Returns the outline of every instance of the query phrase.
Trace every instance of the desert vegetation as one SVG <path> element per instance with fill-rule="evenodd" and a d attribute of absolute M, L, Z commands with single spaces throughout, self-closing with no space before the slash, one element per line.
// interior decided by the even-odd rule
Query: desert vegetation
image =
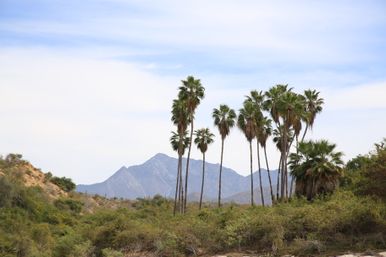
<path fill-rule="evenodd" d="M 309 200 L 301 195 L 293 197 L 286 202 L 278 202 L 271 207 L 224 204 L 218 209 L 217 204 L 203 203 L 200 211 L 198 203 L 186 203 L 189 211 L 182 215 L 173 215 L 174 201 L 158 196 L 150 199 L 139 199 L 130 202 L 80 194 L 71 191 L 67 196 L 52 198 L 40 187 L 26 187 L 21 176 L 28 161 L 10 162 L 8 158 L 0 158 L 0 256 L 98 256 L 205 256 L 219 253 L 240 252 L 256 253 L 267 256 L 286 254 L 294 254 L 298 256 L 324 255 L 353 251 L 373 251 L 386 248 L 386 201 L 384 186 L 386 175 L 386 146 L 380 142 L 374 151 L 351 160 L 341 171 L 345 175 L 339 177 L 340 187 L 329 194 L 317 194 Z M 307 163 L 299 160 L 299 166 Z"/>

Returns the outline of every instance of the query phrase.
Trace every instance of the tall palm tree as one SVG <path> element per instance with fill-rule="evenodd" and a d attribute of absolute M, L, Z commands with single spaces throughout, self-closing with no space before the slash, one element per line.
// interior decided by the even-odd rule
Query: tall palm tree
<path fill-rule="evenodd" d="M 304 96 L 300 94 L 296 94 L 291 92 L 290 95 L 291 93 L 293 97 L 291 100 L 292 105 L 291 107 L 290 105 L 292 118 L 290 126 L 292 126 L 292 128 L 294 135 L 291 140 L 287 149 L 286 155 L 288 158 L 291 146 L 292 145 L 294 140 L 296 140 L 296 148 L 297 150 L 299 140 L 298 140 L 302 127 L 302 121 L 306 120 L 309 115 L 306 111 L 306 105 L 305 98 Z M 291 180 L 290 184 L 289 197 L 293 196 L 292 195 L 293 190 L 294 178 L 291 173 Z M 286 168 L 287 170 L 287 165 Z"/>
<path fill-rule="evenodd" d="M 306 196 L 309 201 L 318 194 L 331 192 L 338 186 L 339 179 L 342 174 L 342 168 L 343 162 L 341 158 L 343 154 L 335 151 L 336 145 L 330 143 L 326 140 L 322 140 L 318 141 L 313 141 L 301 142 L 299 145 L 298 153 L 292 153 L 290 156 L 290 168 L 294 177 L 296 178 L 296 192 L 297 194 Z"/>
<path fill-rule="evenodd" d="M 210 132 L 209 128 L 203 128 L 195 131 L 196 138 L 194 139 L 194 143 L 196 144 L 198 149 L 200 150 L 203 155 L 203 159 L 202 164 L 203 165 L 202 170 L 202 178 L 201 189 L 199 205 L 199 209 L 201 210 L 203 194 L 204 185 L 205 173 L 205 154 L 207 150 L 209 144 L 213 143 L 214 141 L 214 136 L 215 135 Z"/>
<path fill-rule="evenodd" d="M 250 96 L 246 96 L 246 98 L 245 102 L 249 101 L 250 102 L 254 105 L 255 110 L 255 114 L 256 132 L 255 132 L 257 140 L 256 139 L 257 150 L 258 168 L 259 178 L 260 194 L 261 198 L 262 206 L 265 206 L 264 196 L 263 191 L 261 173 L 260 151 L 259 150 L 260 137 L 262 136 L 262 129 L 263 131 L 262 122 L 264 117 L 262 113 L 264 100 L 265 96 L 263 92 L 254 90 L 250 92 Z"/>
<path fill-rule="evenodd" d="M 281 104 L 283 96 L 286 93 L 291 92 L 292 88 L 288 88 L 288 85 L 280 85 L 280 84 L 270 88 L 265 94 L 265 100 L 263 104 L 263 109 L 269 112 L 276 126 L 276 131 L 277 133 L 276 138 L 281 140 L 275 142 L 278 144 L 276 145 L 280 152 L 280 159 L 278 167 L 278 173 L 277 190 L 276 194 L 277 196 L 277 200 L 279 200 L 279 195 L 282 199 L 283 195 L 285 182 L 284 181 L 286 172 L 285 171 L 284 166 L 286 162 L 285 157 L 285 153 L 284 142 L 285 144 L 284 136 L 285 130 L 283 124 L 284 123 L 283 118 L 283 104 Z M 279 193 L 279 180 L 281 183 L 281 189 Z M 280 173 L 280 178 L 278 177 Z"/>
<path fill-rule="evenodd" d="M 256 130 L 257 132 L 256 123 L 256 114 L 255 110 L 254 105 L 251 101 L 245 101 L 243 105 L 243 108 L 239 110 L 239 114 L 237 122 L 238 127 L 242 131 L 246 138 L 249 143 L 250 157 L 250 163 L 251 185 L 251 206 L 255 205 L 254 204 L 253 189 L 253 170 L 252 147 L 252 141 L 256 136 Z"/>
<path fill-rule="evenodd" d="M 309 127 L 312 129 L 315 119 L 316 115 L 321 112 L 323 108 L 322 106 L 324 103 L 324 99 L 319 97 L 320 92 L 318 92 L 315 90 L 305 90 L 304 93 L 305 101 L 306 103 L 305 110 L 309 115 L 308 114 L 306 121 L 305 119 L 306 127 L 301 141 L 304 141 L 305 136 Z"/>
<path fill-rule="evenodd" d="M 288 176 L 287 161 L 290 148 L 292 143 L 292 139 L 288 137 L 288 133 L 293 130 L 295 132 L 297 131 L 294 126 L 299 126 L 300 121 L 299 114 L 303 112 L 304 105 L 297 94 L 291 91 L 287 91 L 280 96 L 278 103 L 278 112 L 282 119 L 283 123 L 282 142 L 283 146 L 282 151 L 282 175 L 283 181 L 281 191 L 282 197 L 285 193 L 285 199 L 288 199 Z"/>
<path fill-rule="evenodd" d="M 270 187 L 271 199 L 272 205 L 275 201 L 275 199 L 272 186 L 272 182 L 271 178 L 269 165 L 267 156 L 266 145 L 267 140 L 270 135 L 271 137 L 272 131 L 272 124 L 271 126 L 272 120 L 266 117 L 263 117 L 261 121 L 261 127 L 260 134 L 258 137 L 259 142 L 264 151 L 266 165 L 269 181 Z"/>
<path fill-rule="evenodd" d="M 187 145 L 186 143 L 187 133 L 187 127 L 190 121 L 190 116 L 189 118 L 187 106 L 184 100 L 178 99 L 174 99 L 172 106 L 172 115 L 171 120 L 177 128 L 177 135 L 172 135 L 171 141 L 173 149 L 177 149 L 179 162 L 178 162 L 176 188 L 176 195 L 175 200 L 174 213 L 175 215 L 177 204 L 177 191 L 178 193 L 178 198 L 180 201 L 183 196 L 182 173 L 182 157 L 184 153 L 185 149 Z M 180 203 L 180 209 L 183 207 Z"/>
<path fill-rule="evenodd" d="M 188 76 L 186 80 L 182 80 L 182 85 L 179 89 L 179 98 L 185 101 L 187 106 L 190 123 L 190 139 L 188 153 L 186 166 L 185 183 L 185 191 L 184 210 L 185 212 L 186 207 L 188 191 L 188 180 L 189 168 L 191 148 L 192 143 L 191 141 L 193 136 L 194 122 L 194 117 L 195 111 L 200 102 L 204 98 L 205 88 L 201 84 L 200 79 L 196 79 L 192 76 Z"/>
<path fill-rule="evenodd" d="M 182 205 L 181 198 L 183 193 L 182 184 L 182 157 L 184 154 L 185 150 L 188 145 L 190 140 L 188 136 L 187 135 L 187 131 L 183 131 L 185 132 L 183 134 L 174 132 L 172 132 L 172 135 L 170 139 L 171 147 L 172 145 L 173 150 L 177 152 L 178 156 L 178 163 L 176 181 L 176 186 L 175 197 L 173 213 L 175 215 L 177 208 L 177 198 L 178 200 L 178 204 L 180 208 L 180 213 L 182 210 Z"/>
<path fill-rule="evenodd" d="M 221 136 L 221 159 L 220 161 L 219 180 L 218 205 L 218 207 L 221 207 L 221 189 L 222 167 L 223 161 L 224 143 L 225 139 L 229 134 L 231 128 L 234 127 L 235 123 L 236 114 L 234 110 L 230 108 L 226 105 L 220 105 L 218 109 L 214 107 L 213 111 L 212 116 L 214 120 L 214 124 L 218 129 Z"/>

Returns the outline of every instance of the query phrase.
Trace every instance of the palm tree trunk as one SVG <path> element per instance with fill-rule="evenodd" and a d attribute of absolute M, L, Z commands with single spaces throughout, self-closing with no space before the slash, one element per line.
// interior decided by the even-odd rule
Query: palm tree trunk
<path fill-rule="evenodd" d="M 264 150 L 265 158 L 266 166 L 268 174 L 269 182 L 270 186 L 271 200 L 272 206 L 274 203 L 274 196 L 273 191 L 271 178 L 269 166 L 267 156 L 266 147 L 265 145 Z"/>
<path fill-rule="evenodd" d="M 295 180 L 293 176 L 294 175 L 291 175 L 291 179 L 290 188 L 289 196 L 291 199 L 293 192 L 293 187 Z M 299 146 L 298 136 L 296 136 L 296 154 L 298 154 L 298 144 Z"/>
<path fill-rule="evenodd" d="M 285 159 L 284 163 L 284 167 L 283 167 L 285 172 L 284 173 L 284 181 L 285 179 L 284 183 L 285 197 L 285 201 L 289 200 L 288 199 L 288 154 L 287 154 L 289 150 L 289 147 L 284 153 L 285 156 L 284 161 Z M 287 146 L 287 142 L 286 140 L 286 144 Z"/>
<path fill-rule="evenodd" d="M 282 199 L 284 195 L 285 202 L 287 200 L 288 196 L 288 179 L 287 160 L 287 151 L 289 151 L 287 133 L 286 124 L 284 121 L 284 130 L 282 154 L 283 155 L 282 164 L 282 175 L 283 173 L 282 180 L 283 178 L 282 185 Z"/>
<path fill-rule="evenodd" d="M 203 162 L 202 169 L 203 167 L 202 174 L 202 179 L 201 192 L 200 196 L 199 209 L 201 210 L 202 203 L 203 193 L 204 186 L 205 172 L 205 153 L 203 153 Z"/>
<path fill-rule="evenodd" d="M 277 182 L 276 197 L 277 202 L 280 198 L 279 192 L 280 186 L 281 170 L 282 160 L 282 156 L 280 156 L 279 164 L 278 167 Z"/>
<path fill-rule="evenodd" d="M 188 179 L 189 167 L 190 157 L 192 141 L 193 133 L 193 117 L 191 120 L 191 129 L 190 133 L 189 146 L 187 160 L 186 166 L 185 183 L 185 197 L 183 205 L 184 206 L 183 211 L 184 213 L 186 210 L 187 199 L 188 193 Z"/>
<path fill-rule="evenodd" d="M 293 197 L 292 196 L 293 191 L 293 187 L 294 181 L 295 181 L 293 176 L 291 175 L 290 190 L 289 194 L 289 198 Z"/>
<path fill-rule="evenodd" d="M 184 212 L 184 190 L 183 185 L 182 185 L 181 196 L 180 211 L 181 214 L 185 213 Z M 182 180 L 181 183 L 182 184 Z"/>
<path fill-rule="evenodd" d="M 221 153 L 220 167 L 219 176 L 219 187 L 218 202 L 218 206 L 220 209 L 221 205 L 221 184 L 222 172 L 223 156 L 224 142 L 224 138 L 222 138 Z"/>
<path fill-rule="evenodd" d="M 183 187 L 182 172 L 182 158 L 181 156 L 180 163 L 180 168 L 179 185 L 179 210 L 181 214 L 183 210 L 183 196 L 184 198 L 183 189 L 184 191 Z"/>
<path fill-rule="evenodd" d="M 175 197 L 174 204 L 173 215 L 175 215 L 176 214 L 177 204 L 178 189 L 179 185 L 180 168 L 180 160 L 181 156 L 179 154 L 178 159 L 178 163 L 177 167 L 178 166 L 177 170 L 176 183 Z"/>
<path fill-rule="evenodd" d="M 307 122 L 306 127 L 304 133 L 302 137 L 301 142 L 303 142 L 308 129 L 308 125 L 309 126 Z"/>
<path fill-rule="evenodd" d="M 248 142 L 250 143 L 250 166 L 251 182 L 251 206 L 254 206 L 254 199 L 253 192 L 254 194 L 253 185 L 253 167 L 252 150 L 252 141 Z"/>
<path fill-rule="evenodd" d="M 280 193 L 281 201 L 284 198 L 285 192 L 284 193 L 285 187 L 285 155 L 286 149 L 284 141 L 285 142 L 284 136 L 285 138 L 285 132 L 284 130 L 284 134 L 282 138 L 282 142 L 281 159 L 282 160 L 281 167 L 281 188 Z"/>
<path fill-rule="evenodd" d="M 259 178 L 259 182 L 261 197 L 262 204 L 263 208 L 265 206 L 263 190 L 261 176 L 261 167 L 259 149 L 259 142 L 257 139 L 257 152 L 258 164 Z"/>
<path fill-rule="evenodd" d="M 284 197 L 284 192 L 285 176 L 285 167 L 284 169 L 285 162 L 284 158 L 284 154 L 282 151 L 281 156 L 282 154 L 281 172 L 280 190 L 280 199 L 281 201 Z"/>
<path fill-rule="evenodd" d="M 290 186 L 290 190 L 288 193 L 288 165 L 286 165 L 286 197 L 287 199 L 289 195 L 289 198 L 291 198 L 292 186 L 293 178 L 291 174 L 290 175 L 291 179 Z M 297 136 L 296 136 L 292 138 L 288 148 L 286 152 L 286 160 L 288 159 L 289 153 L 294 140 L 295 140 L 295 137 L 297 142 Z"/>

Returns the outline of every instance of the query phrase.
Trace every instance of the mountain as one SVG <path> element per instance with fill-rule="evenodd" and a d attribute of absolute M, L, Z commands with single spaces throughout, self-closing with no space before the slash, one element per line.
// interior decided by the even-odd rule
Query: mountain
<path fill-rule="evenodd" d="M 158 153 L 143 164 L 127 167 L 122 167 L 104 182 L 88 185 L 78 185 L 76 191 L 92 194 L 104 195 L 108 197 L 119 197 L 133 199 L 140 197 L 151 197 L 157 194 L 167 197 L 174 197 L 176 179 L 177 159 L 161 153 Z M 244 203 L 249 201 L 250 180 L 250 176 L 243 176 L 229 168 L 223 167 L 222 184 L 222 196 L 225 202 L 235 202 Z M 215 201 L 218 196 L 218 186 L 219 164 L 206 163 L 204 194 L 205 201 Z M 190 163 L 188 193 L 188 199 L 194 202 L 198 200 L 201 187 L 202 165 L 202 161 L 191 159 Z M 264 195 L 267 203 L 270 203 L 270 195 L 268 175 L 266 170 L 262 169 L 262 180 Z M 256 171 L 254 174 L 254 181 L 255 199 L 256 203 L 260 203 L 259 177 Z M 272 183 L 276 189 L 277 170 L 271 172 Z M 185 174 L 185 169 L 186 159 L 183 159 L 183 171 Z"/>

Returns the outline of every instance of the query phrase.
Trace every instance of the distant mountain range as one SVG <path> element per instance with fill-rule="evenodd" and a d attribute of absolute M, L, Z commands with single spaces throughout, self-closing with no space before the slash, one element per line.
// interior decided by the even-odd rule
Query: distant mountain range
<path fill-rule="evenodd" d="M 130 199 L 135 199 L 139 197 L 151 197 L 157 194 L 167 197 L 173 198 L 175 190 L 177 163 L 177 159 L 161 153 L 158 153 L 143 164 L 127 167 L 122 167 L 104 182 L 88 185 L 77 185 L 76 191 L 92 194 L 96 194 L 109 197 L 119 197 Z M 224 202 L 250 203 L 250 176 L 243 176 L 231 169 L 223 167 L 222 184 L 222 197 Z M 204 194 L 205 201 L 217 201 L 218 193 L 219 164 L 206 163 Z M 191 159 L 190 164 L 188 192 L 188 201 L 197 201 L 199 198 L 199 194 L 201 187 L 202 165 L 202 161 Z M 264 194 L 266 203 L 271 204 L 268 174 L 266 170 L 262 168 L 262 181 Z M 256 204 L 261 204 L 259 184 L 259 177 L 257 171 L 254 174 L 254 197 Z M 276 187 L 277 170 L 273 170 L 271 175 L 274 191 Z M 186 159 L 183 159 L 183 170 L 185 174 L 185 167 Z"/>

